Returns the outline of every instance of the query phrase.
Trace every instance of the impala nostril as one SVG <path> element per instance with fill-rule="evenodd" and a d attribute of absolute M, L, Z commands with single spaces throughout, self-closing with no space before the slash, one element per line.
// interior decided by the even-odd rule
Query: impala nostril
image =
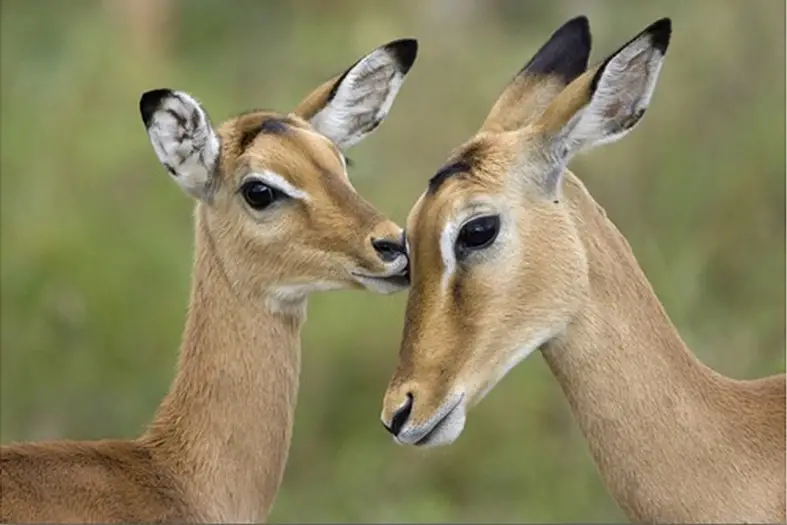
<path fill-rule="evenodd" d="M 413 397 L 411 393 L 407 393 L 407 398 L 403 406 L 400 407 L 393 415 L 390 426 L 386 426 L 386 429 L 395 436 L 399 434 L 402 428 L 406 423 L 409 418 L 412 411 L 413 403 Z"/>
<path fill-rule="evenodd" d="M 402 255 L 406 255 L 404 245 L 400 244 L 399 242 L 387 239 L 379 239 L 371 238 L 371 244 L 381 259 L 385 262 L 392 262 Z"/>

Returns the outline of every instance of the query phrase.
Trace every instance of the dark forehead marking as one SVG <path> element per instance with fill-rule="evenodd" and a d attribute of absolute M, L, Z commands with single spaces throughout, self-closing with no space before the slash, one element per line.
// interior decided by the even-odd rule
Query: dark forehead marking
<path fill-rule="evenodd" d="M 486 148 L 483 143 L 474 143 L 457 155 L 453 161 L 440 168 L 434 176 L 429 180 L 428 193 L 433 195 L 446 180 L 453 176 L 464 173 L 469 173 L 480 161 L 482 156 L 486 150 Z"/>
<path fill-rule="evenodd" d="M 472 167 L 465 161 L 455 161 L 440 168 L 433 177 L 429 179 L 428 192 L 430 194 L 434 194 L 447 179 L 457 174 L 470 171 Z"/>
<path fill-rule="evenodd" d="M 284 135 L 290 127 L 295 127 L 298 125 L 293 120 L 285 116 L 269 116 L 259 119 L 251 119 L 242 132 L 240 139 L 241 150 L 245 150 L 259 134 Z"/>
<path fill-rule="evenodd" d="M 273 118 L 265 120 L 260 126 L 259 129 L 259 133 L 274 134 L 282 134 L 286 132 L 289 124 L 286 119 L 278 118 Z"/>

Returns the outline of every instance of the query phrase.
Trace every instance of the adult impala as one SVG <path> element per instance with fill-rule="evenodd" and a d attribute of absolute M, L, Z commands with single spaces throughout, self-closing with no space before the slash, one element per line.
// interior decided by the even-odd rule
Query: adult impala
<path fill-rule="evenodd" d="M 586 71 L 591 42 L 587 19 L 579 16 L 558 29 L 505 90 L 476 136 L 455 151 L 411 211 L 406 228 L 412 280 L 398 365 L 385 394 L 382 421 L 401 444 L 436 445 L 452 443 L 463 431 L 467 412 L 515 365 L 539 348 L 566 395 L 606 485 L 629 518 L 638 521 L 772 522 L 785 519 L 785 375 L 743 382 L 724 377 L 700 363 L 685 346 L 636 261 L 627 242 L 578 179 L 565 168 L 574 154 L 598 144 L 618 140 L 632 130 L 648 107 L 670 39 L 672 22 L 665 18 L 654 23 L 598 65 Z"/>
<path fill-rule="evenodd" d="M 417 55 L 417 41 L 405 38 L 378 48 L 337 77 L 320 86 L 290 114 L 254 111 L 232 118 L 215 129 L 199 103 L 185 92 L 153 90 L 141 95 L 140 111 L 155 153 L 177 184 L 197 201 L 195 215 L 196 244 L 191 295 L 176 377 L 148 430 L 136 440 L 120 441 L 26 443 L 3 446 L 0 462 L 0 517 L 3 522 L 257 522 L 265 520 L 280 484 L 290 443 L 300 364 L 300 330 L 304 319 L 307 293 L 320 290 L 363 287 L 378 293 L 392 293 L 407 286 L 406 263 L 401 228 L 380 214 L 356 192 L 348 181 L 343 151 L 375 129 L 385 117 Z"/>

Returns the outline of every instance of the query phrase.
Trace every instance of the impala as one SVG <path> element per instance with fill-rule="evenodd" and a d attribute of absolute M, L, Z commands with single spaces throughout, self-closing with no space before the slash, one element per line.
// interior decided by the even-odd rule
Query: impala
<path fill-rule="evenodd" d="M 566 396 L 608 490 L 629 518 L 636 521 L 775 522 L 785 518 L 785 374 L 745 382 L 724 377 L 700 363 L 684 344 L 638 264 L 626 240 L 567 166 L 574 154 L 600 144 L 619 140 L 633 129 L 648 108 L 670 40 L 671 20 L 658 20 L 596 66 L 587 69 L 591 40 L 587 18 L 578 16 L 558 29 L 502 93 L 478 133 L 449 157 L 410 212 L 406 228 L 412 279 L 398 363 L 383 400 L 382 421 L 400 444 L 427 446 L 450 444 L 464 429 L 467 411 L 524 358 L 539 348 Z"/>
<path fill-rule="evenodd" d="M 360 287 L 379 293 L 392 293 L 407 287 L 407 262 L 400 227 L 380 214 L 354 190 L 347 178 L 344 149 L 360 141 L 384 120 L 417 54 L 417 41 L 405 38 L 382 46 L 315 90 L 290 113 L 252 111 L 233 118 L 214 128 L 202 106 L 187 93 L 163 89 L 146 92 L 140 99 L 140 111 L 154 151 L 180 188 L 195 199 L 195 254 L 189 307 L 175 379 L 148 429 L 137 440 L 65 441 L 3 445 L 0 463 L 0 518 L 5 522 L 260 522 L 266 519 L 282 478 L 291 438 L 300 363 L 300 331 L 304 320 L 307 295 L 312 291 Z"/>

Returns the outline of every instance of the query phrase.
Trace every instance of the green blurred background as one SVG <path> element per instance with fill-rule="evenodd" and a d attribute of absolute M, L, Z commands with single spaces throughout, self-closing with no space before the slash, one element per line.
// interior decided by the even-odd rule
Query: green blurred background
<path fill-rule="evenodd" d="M 684 338 L 705 363 L 732 377 L 745 378 L 785 371 L 785 7 L 781 1 L 546 2 L 458 0 L 352 1 L 2 0 L 2 441 L 65 437 L 88 438 L 137 435 L 151 417 L 172 376 L 185 310 L 191 265 L 192 206 L 155 159 L 137 112 L 137 100 L 143 90 L 164 86 L 187 90 L 202 100 L 215 121 L 255 106 L 289 110 L 310 90 L 375 47 L 397 37 L 416 36 L 421 42 L 420 55 L 386 123 L 371 137 L 350 152 L 357 190 L 400 223 L 448 152 L 475 132 L 506 82 L 562 22 L 583 12 L 589 16 L 594 37 L 593 61 L 600 60 L 658 17 L 673 17 L 673 40 L 651 108 L 640 127 L 623 141 L 582 156 L 572 166 L 626 236 Z M 453 447 L 424 451 L 395 446 L 378 421 L 381 399 L 396 356 L 406 294 L 386 297 L 360 292 L 331 292 L 312 298 L 303 343 L 303 371 L 294 443 L 272 521 L 599 521 L 624 519 L 604 489 L 559 388 L 538 355 L 522 364 L 473 411 L 466 431 Z"/>

